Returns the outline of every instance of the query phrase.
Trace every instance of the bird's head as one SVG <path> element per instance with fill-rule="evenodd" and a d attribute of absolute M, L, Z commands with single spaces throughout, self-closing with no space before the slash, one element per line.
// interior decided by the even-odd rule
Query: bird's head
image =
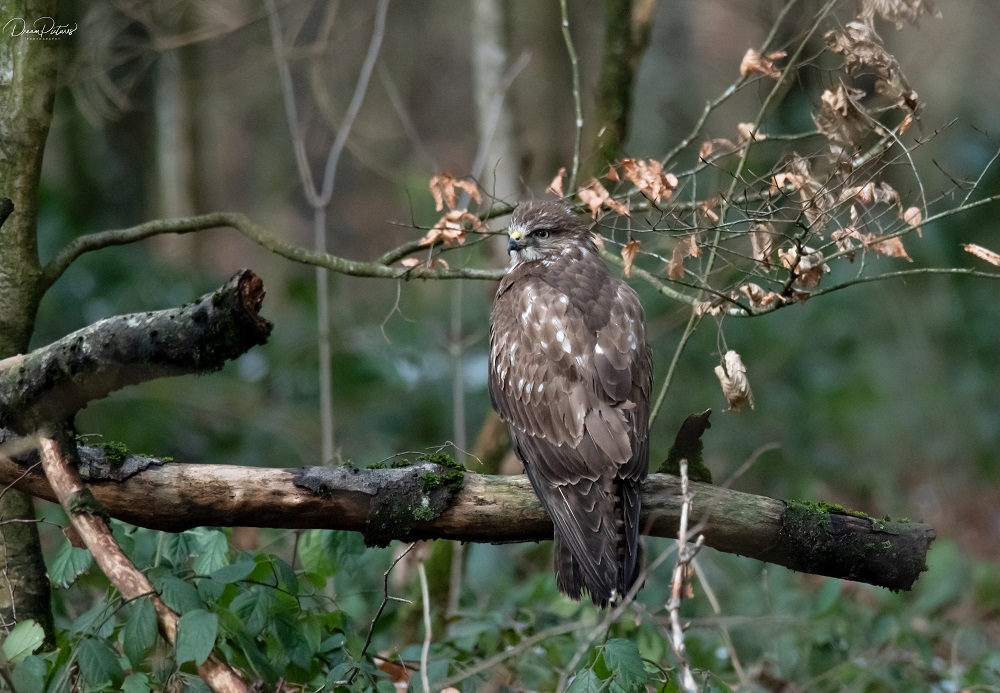
<path fill-rule="evenodd" d="M 576 214 L 563 204 L 551 201 L 539 201 L 520 204 L 513 213 L 507 232 L 509 240 L 507 246 L 512 265 L 555 258 L 574 249 L 596 252 L 596 248 L 591 231 Z"/>

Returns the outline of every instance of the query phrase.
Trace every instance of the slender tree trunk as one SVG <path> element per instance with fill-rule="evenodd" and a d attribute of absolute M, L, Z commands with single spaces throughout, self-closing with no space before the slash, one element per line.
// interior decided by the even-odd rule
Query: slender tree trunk
<path fill-rule="evenodd" d="M 56 2 L 23 0 L 5 3 L 0 10 L 0 27 L 12 21 L 14 36 L 5 34 L 0 42 L 0 195 L 13 201 L 13 212 L 0 227 L 0 358 L 27 351 L 39 301 L 38 282 L 40 271 L 37 249 L 37 192 L 45 143 L 51 119 L 57 62 L 56 41 L 31 39 L 29 34 L 18 31 L 18 27 L 30 28 L 36 19 L 56 16 Z M 42 556 L 31 498 L 13 489 L 5 489 L 0 502 L 0 627 L 8 628 L 16 621 L 35 618 L 43 627 L 51 641 L 53 637 L 49 582 Z"/>

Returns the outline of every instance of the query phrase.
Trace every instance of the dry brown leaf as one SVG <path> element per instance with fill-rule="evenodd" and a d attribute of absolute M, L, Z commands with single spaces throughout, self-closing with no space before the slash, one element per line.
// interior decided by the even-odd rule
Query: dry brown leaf
<path fill-rule="evenodd" d="M 404 665 L 381 657 L 375 656 L 372 660 L 376 667 L 388 675 L 389 679 L 397 690 L 408 690 L 410 679 L 410 672 Z"/>
<path fill-rule="evenodd" d="M 546 190 L 546 192 L 550 192 L 559 197 L 563 197 L 563 180 L 567 173 L 565 167 L 561 167 Z"/>
<path fill-rule="evenodd" d="M 913 113 L 907 113 L 903 120 L 898 128 L 898 134 L 900 135 L 905 134 L 914 121 Z"/>
<path fill-rule="evenodd" d="M 742 122 L 737 124 L 738 144 L 744 144 L 750 141 L 761 141 L 766 139 L 766 135 L 755 128 L 753 123 Z"/>
<path fill-rule="evenodd" d="M 773 249 L 776 233 L 773 225 L 769 222 L 764 222 L 756 221 L 751 223 L 749 230 L 753 259 L 760 264 L 766 269 L 771 267 L 771 256 Z"/>
<path fill-rule="evenodd" d="M 712 198 L 698 204 L 698 210 L 700 211 L 709 219 L 714 223 L 719 221 L 719 216 L 713 209 L 720 203 L 720 198 Z"/>
<path fill-rule="evenodd" d="M 699 152 L 699 159 L 704 160 L 711 155 L 714 149 L 714 145 L 712 141 L 705 141 L 700 145 Z"/>
<path fill-rule="evenodd" d="M 905 20 L 915 26 L 919 17 L 925 14 L 939 19 L 942 15 L 931 0 L 863 0 L 860 15 L 867 23 L 872 24 L 876 13 L 888 21 L 895 23 L 896 29 L 901 29 Z"/>
<path fill-rule="evenodd" d="M 849 261 L 853 262 L 856 254 L 855 251 L 856 247 L 851 239 L 861 239 L 861 235 L 855 226 L 852 225 L 845 228 L 839 229 L 833 232 L 831 236 L 839 251 L 844 252 Z"/>
<path fill-rule="evenodd" d="M 730 350 L 725 354 L 721 365 L 716 366 L 714 370 L 719 380 L 731 411 L 737 411 L 745 404 L 749 404 L 750 408 L 754 409 L 754 400 L 752 391 L 747 377 L 746 368 L 737 352 Z"/>
<path fill-rule="evenodd" d="M 744 55 L 740 65 L 740 75 L 745 76 L 757 74 L 776 80 L 780 78 L 781 74 L 780 70 L 774 65 L 774 61 L 786 57 L 785 51 L 774 51 L 763 55 L 751 47 Z"/>
<path fill-rule="evenodd" d="M 632 270 L 634 261 L 641 245 L 641 242 L 636 240 L 631 240 L 624 245 L 621 250 L 621 255 L 624 262 L 624 273 L 627 278 L 631 277 Z"/>
<path fill-rule="evenodd" d="M 785 302 L 786 299 L 776 292 L 768 292 L 758 285 L 750 283 L 740 286 L 739 291 L 750 300 L 751 304 L 766 307 L 770 305 L 775 301 L 780 301 Z"/>
<path fill-rule="evenodd" d="M 836 159 L 848 156 L 861 141 L 863 136 L 872 130 L 872 122 L 865 114 L 858 101 L 865 94 L 860 90 L 847 87 L 841 82 L 834 90 L 826 89 L 821 96 L 821 106 L 819 111 L 812 114 L 812 118 L 818 129 L 831 143 L 831 151 Z"/>
<path fill-rule="evenodd" d="M 662 165 L 659 161 L 652 159 L 645 161 L 633 159 L 624 159 L 621 163 L 622 172 L 636 187 L 642 194 L 658 203 L 661 199 L 670 199 L 679 182 L 674 174 L 664 172 Z"/>
<path fill-rule="evenodd" d="M 910 262 L 913 261 L 906 251 L 901 239 L 898 237 L 883 239 L 874 234 L 866 234 L 861 237 L 862 243 L 865 247 L 873 250 L 878 254 L 905 259 Z"/>
<path fill-rule="evenodd" d="M 590 208 L 592 216 L 596 219 L 601 208 L 603 206 L 623 216 L 630 216 L 630 212 L 623 204 L 612 198 L 610 194 L 596 178 L 592 178 L 586 185 L 577 191 L 577 195 L 580 200 Z"/>
<path fill-rule="evenodd" d="M 883 95 L 894 101 L 899 107 L 918 117 L 920 108 L 917 93 L 912 89 L 901 71 L 898 61 L 885 49 L 882 39 L 875 30 L 873 21 L 856 21 L 846 24 L 844 33 L 828 32 L 824 37 L 831 50 L 842 55 L 845 62 L 844 68 L 852 78 L 856 78 L 863 74 L 876 75 L 875 92 Z"/>
<path fill-rule="evenodd" d="M 466 225 L 475 230 L 479 230 L 483 226 L 478 217 L 465 210 L 451 210 L 441 217 L 435 225 L 428 231 L 420 242 L 420 246 L 428 246 L 439 242 L 447 246 L 453 246 L 465 243 Z"/>
<path fill-rule="evenodd" d="M 693 232 L 686 237 L 686 243 L 687 247 L 685 251 L 687 256 L 697 258 L 701 256 L 702 252 L 699 243 L 699 235 L 697 232 Z"/>
<path fill-rule="evenodd" d="M 725 299 L 719 297 L 709 301 L 699 301 L 695 302 L 693 311 L 696 316 L 708 315 L 713 316 L 723 315 Z"/>
<path fill-rule="evenodd" d="M 966 251 L 983 260 L 995 266 L 1000 267 L 1000 254 L 979 245 L 969 243 L 971 244 L 964 244 L 963 247 Z"/>
<path fill-rule="evenodd" d="M 614 165 L 610 163 L 608 170 L 605 176 L 609 181 L 620 182 L 620 177 Z"/>
<path fill-rule="evenodd" d="M 901 217 L 907 224 L 916 229 L 919 237 L 922 237 L 922 215 L 921 210 L 917 207 L 910 207 L 902 212 Z"/>
<path fill-rule="evenodd" d="M 411 258 L 406 258 L 400 261 L 401 265 L 406 268 L 411 268 L 415 267 L 420 264 L 420 260 L 416 258 L 410 257 Z"/>
<path fill-rule="evenodd" d="M 435 202 L 435 211 L 443 211 L 445 204 L 450 209 L 454 209 L 457 204 L 457 190 L 462 190 L 469 194 L 471 198 L 478 203 L 482 203 L 482 196 L 475 181 L 458 179 L 447 173 L 443 173 L 433 176 L 430 181 L 429 187 Z"/>
<path fill-rule="evenodd" d="M 804 245 L 801 250 L 794 248 L 778 250 L 778 257 L 783 266 L 791 271 L 795 278 L 795 283 L 803 289 L 813 288 L 819 285 L 823 275 L 830 272 L 829 266 L 821 261 L 823 256 L 821 252 Z"/>
<path fill-rule="evenodd" d="M 677 243 L 674 247 L 671 259 L 668 263 L 667 268 L 667 273 L 670 280 L 675 281 L 684 275 L 683 261 L 685 254 L 681 243 Z"/>

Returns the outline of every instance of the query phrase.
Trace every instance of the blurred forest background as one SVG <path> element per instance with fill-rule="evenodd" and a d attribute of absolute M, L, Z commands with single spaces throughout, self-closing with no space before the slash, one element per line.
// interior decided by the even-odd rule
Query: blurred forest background
<path fill-rule="evenodd" d="M 756 455 L 732 486 L 767 496 L 831 501 L 871 513 L 922 519 L 938 530 L 928 569 L 911 594 L 810 577 L 705 549 L 694 598 L 684 605 L 692 664 L 743 690 L 1000 690 L 1000 303 L 996 281 L 939 275 L 866 283 L 754 319 L 705 320 L 686 346 L 652 437 L 652 460 L 658 464 L 686 414 L 715 408 L 705 459 L 719 483 Z M 149 3 L 120 0 L 64 4 L 60 21 L 80 28 L 61 40 L 60 85 L 42 176 L 39 239 L 43 261 L 80 234 L 212 211 L 239 211 L 290 242 L 312 247 L 314 218 L 297 167 L 266 4 L 222 1 Z M 558 170 L 572 161 L 574 121 L 571 75 L 557 2 L 391 3 L 375 69 L 340 159 L 327 213 L 326 248 L 338 256 L 368 260 L 423 234 L 439 217 L 426 184 L 433 174 L 472 175 L 503 204 L 540 196 Z M 210 378 L 162 380 L 122 391 L 80 412 L 78 430 L 181 461 L 269 466 L 321 465 L 315 270 L 271 255 L 230 229 L 154 239 L 83 256 L 48 293 L 40 308 L 33 348 L 109 315 L 177 306 L 217 286 L 241 266 L 261 274 L 268 291 L 263 313 L 276 324 L 271 341 Z M 443 451 L 462 459 L 491 410 L 486 389 L 488 318 L 493 282 L 396 281 L 329 275 L 334 461 L 367 466 L 405 451 Z M 980 197 L 1000 191 L 1000 167 L 989 165 L 1000 146 L 1000 5 L 986 0 L 957 0 L 899 30 L 881 21 L 881 33 L 926 107 L 911 136 L 927 140 L 912 154 L 927 196 L 957 207 L 965 196 L 954 181 L 979 181 Z M 682 0 L 656 3 L 647 47 L 635 74 L 625 156 L 660 158 L 693 129 L 705 106 L 737 78 L 745 50 L 760 46 L 787 5 L 773 0 Z M 466 572 L 458 610 L 430 651 L 447 678 L 450 660 L 483 661 L 551 625 L 582 619 L 590 610 L 556 596 L 546 546 L 466 546 Z M 276 3 L 306 156 L 318 182 L 351 99 L 372 33 L 376 3 L 286 1 Z M 961 249 L 964 242 L 1000 250 L 994 205 L 932 223 L 905 243 L 914 264 L 893 257 L 874 260 L 883 271 L 933 266 L 990 268 Z M 456 684 L 467 690 L 551 690 L 587 632 L 564 633 Z M 572 0 L 568 18 L 580 65 L 584 131 L 583 169 L 599 174 L 607 168 L 593 152 L 606 8 L 599 0 Z M 336 602 L 362 639 L 382 597 L 381 579 L 392 550 L 363 550 L 353 538 L 337 538 Z M 649 576 L 633 616 L 611 632 L 637 641 L 644 657 L 673 666 L 660 632 L 671 561 Z M 665 373 L 691 309 L 633 280 L 644 301 L 659 381 Z M 762 123 L 765 133 L 809 130 L 825 77 L 819 69 L 796 80 Z M 376 649 L 414 659 L 419 602 L 391 606 L 375 628 Z M 757 408 L 730 414 L 712 370 L 727 347 L 738 350 L 747 366 Z M 773 82 L 747 86 L 711 114 L 704 137 L 736 137 L 736 123 L 752 120 Z M 483 48 L 493 44 L 506 50 L 506 108 L 495 124 L 482 122 L 504 85 L 476 82 Z M 57 615 L 65 625 L 90 608 L 104 588 L 96 576 L 57 592 Z M 797 37 L 814 22 L 820 3 L 803 0 L 784 17 L 775 41 Z M 291 557 L 291 532 L 265 532 L 231 541 Z M 464 258 L 474 266 L 501 267 L 503 253 L 483 243 Z M 830 17 L 830 29 L 851 20 L 855 4 L 841 3 Z M 58 531 L 42 530 L 48 558 L 66 541 Z M 912 175 L 889 178 L 904 197 L 917 194 Z M 412 573 L 394 591 L 420 600 Z M 39 503 L 44 517 L 66 523 L 58 508 Z M 493 146 L 480 153 L 484 128 L 495 125 Z M 669 548 L 667 540 L 650 540 L 650 557 Z M 858 267 L 844 266 L 834 276 L 848 279 Z"/>

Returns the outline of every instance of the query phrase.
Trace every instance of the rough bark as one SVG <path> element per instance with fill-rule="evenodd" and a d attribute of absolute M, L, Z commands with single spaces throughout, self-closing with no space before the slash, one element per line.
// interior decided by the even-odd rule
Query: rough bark
<path fill-rule="evenodd" d="M 7 215 L 0 227 L 0 359 L 26 351 L 33 328 L 39 300 L 38 279 L 41 271 L 37 254 L 37 191 L 44 148 L 52 113 L 57 62 L 55 41 L 31 40 L 23 33 L 19 36 L 5 36 L 0 43 L 0 195 L 9 197 Z M 41 624 L 50 643 L 54 638 L 48 581 L 42 557 L 31 499 L 12 489 L 0 497 L 0 625 L 8 625 L 17 620 L 34 619 Z M 20 1 L 7 2 L 0 9 L 0 25 L 19 18 L 28 23 L 42 17 L 56 17 L 56 3 L 51 1 Z"/>
<path fill-rule="evenodd" d="M 109 465 L 100 449 L 80 447 L 89 461 L 91 490 L 108 515 L 139 526 L 176 532 L 199 526 L 239 526 L 342 529 L 364 533 L 370 543 L 435 538 L 494 543 L 536 541 L 552 537 L 552 526 L 525 477 L 490 476 L 466 473 L 461 489 L 437 482 L 451 470 L 427 462 L 401 469 L 313 468 L 286 469 L 157 463 L 149 458 L 122 457 Z M 925 567 L 926 554 L 934 537 L 933 528 L 921 523 L 880 520 L 832 506 L 779 500 L 743 493 L 703 483 L 690 484 L 694 495 L 691 524 L 713 548 L 811 573 L 865 582 L 895 590 L 908 590 Z M 653 473 L 644 485 L 642 528 L 648 536 L 676 537 L 681 505 L 679 477 Z M 42 474 L 0 457 L 0 480 L 43 498 L 54 498 Z M 134 464 L 137 471 L 123 481 L 96 480 L 123 464 Z M 449 503 L 449 487 L 455 492 Z"/>
<path fill-rule="evenodd" d="M 71 417 L 88 403 L 125 386 L 157 378 L 219 370 L 225 362 L 266 341 L 273 326 L 258 313 L 264 294 L 263 283 L 252 271 L 242 269 L 226 285 L 191 304 L 168 310 L 112 317 L 93 324 L 29 354 L 19 363 L 0 372 L 0 425 L 22 434 L 28 434 Z"/>

